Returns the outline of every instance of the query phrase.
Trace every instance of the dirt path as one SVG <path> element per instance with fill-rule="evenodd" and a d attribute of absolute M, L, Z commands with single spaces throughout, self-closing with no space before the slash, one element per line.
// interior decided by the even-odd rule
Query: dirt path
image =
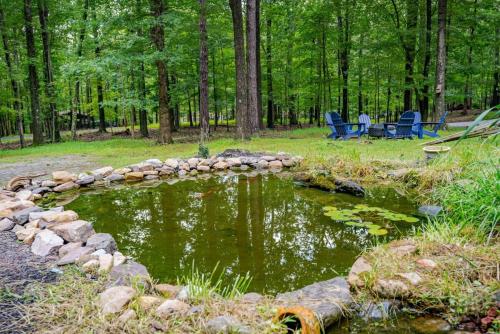
<path fill-rule="evenodd" d="M 49 157 L 42 157 L 14 163 L 0 163 L 0 186 L 5 185 L 7 181 L 16 176 L 25 175 L 30 175 L 42 173 L 50 173 L 57 170 L 64 170 L 77 173 L 94 169 L 96 168 L 96 162 L 91 158 L 86 156 L 76 155 L 63 155 L 65 156 Z"/>
<path fill-rule="evenodd" d="M 30 283 L 37 282 L 51 282 L 55 280 L 57 274 L 50 271 L 52 262 L 55 258 L 35 256 L 30 250 L 29 246 L 22 243 L 18 243 L 14 232 L 0 232 L 0 333 L 22 333 L 31 332 L 30 327 L 29 320 L 24 317 L 23 304 L 29 303 L 32 298 L 27 290 Z"/>

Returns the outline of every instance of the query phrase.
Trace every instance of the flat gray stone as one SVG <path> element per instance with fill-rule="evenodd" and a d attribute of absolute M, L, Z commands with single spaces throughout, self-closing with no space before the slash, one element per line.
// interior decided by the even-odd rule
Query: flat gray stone
<path fill-rule="evenodd" d="M 99 297 L 99 305 L 103 314 L 105 315 L 120 312 L 124 306 L 128 304 L 136 294 L 136 292 L 133 288 L 126 286 L 115 286 L 108 289 L 101 293 Z"/>
<path fill-rule="evenodd" d="M 125 178 L 125 176 L 120 174 L 111 174 L 104 179 L 109 182 L 114 182 L 123 181 Z"/>
<path fill-rule="evenodd" d="M 58 260 L 57 265 L 61 266 L 71 264 L 77 262 L 81 259 L 92 253 L 94 249 L 90 247 L 79 247 L 68 251 L 65 255 Z"/>
<path fill-rule="evenodd" d="M 336 181 L 335 179 L 335 192 L 346 193 L 353 195 L 357 197 L 364 197 L 365 195 L 365 189 L 361 186 L 353 181 L 337 179 Z"/>
<path fill-rule="evenodd" d="M 81 186 L 85 186 L 91 184 L 95 182 L 95 176 L 91 175 L 88 175 L 78 179 L 75 183 Z"/>
<path fill-rule="evenodd" d="M 39 187 L 32 190 L 32 192 L 33 194 L 38 195 L 36 194 L 42 195 L 49 192 L 52 192 L 52 189 L 49 187 Z"/>
<path fill-rule="evenodd" d="M 111 270 L 109 275 L 110 277 L 112 286 L 118 286 L 123 285 L 130 286 L 134 283 L 140 284 L 144 286 L 149 286 L 150 284 L 151 278 L 145 266 L 141 264 L 130 260 L 125 263 L 115 266 Z"/>
<path fill-rule="evenodd" d="M 104 249 L 107 253 L 113 254 L 116 250 L 116 243 L 114 239 L 111 234 L 107 233 L 98 233 L 91 236 L 87 239 L 86 246 L 94 248 L 96 250 L 100 249 Z"/>
<path fill-rule="evenodd" d="M 220 316 L 210 319 L 207 323 L 205 327 L 205 333 L 210 334 L 226 334 L 237 333 L 242 334 L 251 333 L 251 331 L 248 327 L 244 326 L 237 320 L 233 316 L 223 315 L 225 316 Z"/>
<path fill-rule="evenodd" d="M 43 209 L 37 206 L 33 206 L 14 213 L 13 218 L 14 221 L 19 224 L 22 225 L 26 224 L 28 221 L 31 213 L 43 212 Z"/>

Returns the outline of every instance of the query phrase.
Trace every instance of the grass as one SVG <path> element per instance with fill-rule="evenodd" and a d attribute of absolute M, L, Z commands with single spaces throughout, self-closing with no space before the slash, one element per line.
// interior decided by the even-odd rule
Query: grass
<path fill-rule="evenodd" d="M 101 277 L 96 280 L 90 280 L 76 267 L 67 267 L 59 282 L 54 284 L 39 285 L 34 292 L 35 302 L 26 306 L 25 311 L 27 320 L 34 328 L 36 332 L 43 333 L 143 333 L 158 332 L 154 329 L 162 328 L 161 332 L 176 333 L 203 333 L 208 320 L 217 316 L 230 314 L 242 323 L 259 333 L 287 333 L 282 325 L 275 324 L 271 321 L 276 312 L 270 298 L 265 298 L 257 304 L 244 302 L 238 298 L 224 298 L 219 295 L 205 296 L 202 307 L 196 312 L 186 315 L 172 315 L 167 318 L 159 318 L 154 312 L 154 308 L 150 310 L 143 310 L 137 301 L 139 297 L 145 293 L 151 296 L 155 292 L 139 290 L 139 294 L 129 303 L 128 308 L 136 312 L 137 318 L 130 320 L 124 325 L 118 320 L 119 314 L 104 316 L 100 312 L 98 304 L 99 294 L 104 291 L 108 282 L 105 276 Z M 190 282 L 198 279 L 189 277 Z"/>

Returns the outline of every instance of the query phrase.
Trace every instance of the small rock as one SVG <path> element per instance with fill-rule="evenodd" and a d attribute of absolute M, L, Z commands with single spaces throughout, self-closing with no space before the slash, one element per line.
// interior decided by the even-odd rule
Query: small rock
<path fill-rule="evenodd" d="M 189 168 L 192 169 L 196 169 L 199 162 L 199 159 L 197 158 L 191 158 L 187 160 L 188 165 L 189 163 Z"/>
<path fill-rule="evenodd" d="M 109 182 L 116 182 L 121 181 L 125 179 L 125 176 L 121 174 L 117 174 L 113 173 L 106 177 L 105 180 Z"/>
<path fill-rule="evenodd" d="M 130 172 L 125 174 L 125 180 L 128 181 L 139 181 L 143 179 L 144 178 L 144 174 L 141 172 Z"/>
<path fill-rule="evenodd" d="M 224 170 L 228 168 L 229 167 L 227 163 L 223 161 L 220 161 L 216 163 L 213 166 L 213 168 L 216 170 Z"/>
<path fill-rule="evenodd" d="M 393 303 L 389 301 L 382 301 L 378 303 L 372 303 L 370 302 L 361 306 L 360 316 L 367 320 L 378 320 L 388 318 L 390 314 L 393 307 Z"/>
<path fill-rule="evenodd" d="M 105 167 L 104 167 L 91 171 L 91 175 L 96 176 L 96 175 L 100 175 L 103 177 L 105 177 L 109 175 L 113 172 L 113 168 L 111 166 L 107 166 Z"/>
<path fill-rule="evenodd" d="M 100 265 L 99 260 L 93 259 L 91 259 L 83 264 L 82 267 L 83 271 L 88 273 L 91 272 L 97 272 Z"/>
<path fill-rule="evenodd" d="M 113 313 L 117 313 L 135 297 L 136 292 L 133 288 L 126 286 L 115 286 L 110 288 L 109 288 L 100 294 L 99 304 L 104 315 Z"/>
<path fill-rule="evenodd" d="M 66 171 L 56 171 L 52 173 L 52 175 L 53 181 L 57 184 L 61 184 L 69 182 L 72 182 L 77 180 L 77 176 L 74 174 L 70 173 Z M 42 181 L 42 186 L 44 186 L 43 183 Z M 49 185 L 44 185 L 47 186 Z"/>
<path fill-rule="evenodd" d="M 43 209 L 37 206 L 33 206 L 33 207 L 26 208 L 13 214 L 12 219 L 17 223 L 21 225 L 23 225 L 27 223 L 29 219 L 31 213 L 43 212 Z"/>
<path fill-rule="evenodd" d="M 99 259 L 99 255 L 100 256 L 108 253 L 103 249 L 99 249 L 90 254 L 90 258 L 95 259 Z"/>
<path fill-rule="evenodd" d="M 415 272 L 410 272 L 406 273 L 397 273 L 396 275 L 400 277 L 404 278 L 408 281 L 414 286 L 416 286 L 420 284 L 422 280 L 421 276 Z"/>
<path fill-rule="evenodd" d="M 187 287 L 182 287 L 178 293 L 177 292 L 176 299 L 178 299 L 179 300 L 188 302 L 189 301 L 190 295 L 189 291 Z"/>
<path fill-rule="evenodd" d="M 203 305 L 198 305 L 191 307 L 188 311 L 188 316 L 190 315 L 194 315 L 202 313 L 204 310 L 205 309 Z"/>
<path fill-rule="evenodd" d="M 173 299 L 169 300 L 167 300 L 160 305 L 156 310 L 156 315 L 160 317 L 165 318 L 173 314 L 181 314 L 186 312 L 189 310 L 190 306 L 182 301 Z"/>
<path fill-rule="evenodd" d="M 41 186 L 43 187 L 52 188 L 58 185 L 57 184 L 55 181 L 51 180 L 44 180 L 43 182 L 42 180 Z"/>
<path fill-rule="evenodd" d="M 126 258 L 121 252 L 117 251 L 113 253 L 113 266 L 117 266 L 122 264 L 125 263 L 127 259 Z"/>
<path fill-rule="evenodd" d="M 251 292 L 243 295 L 241 298 L 242 301 L 255 304 L 261 302 L 264 298 L 261 294 L 253 292 Z"/>
<path fill-rule="evenodd" d="M 59 249 L 59 257 L 63 257 L 70 252 L 74 250 L 82 247 L 82 242 L 71 242 L 69 243 L 64 245 L 60 248 Z"/>
<path fill-rule="evenodd" d="M 158 284 L 154 286 L 155 290 L 161 294 L 166 298 L 172 298 L 176 296 L 180 291 L 183 287 L 174 285 L 167 284 Z"/>
<path fill-rule="evenodd" d="M 85 186 L 94 183 L 95 179 L 95 176 L 91 175 L 86 175 L 82 177 L 75 181 L 75 183 L 81 186 Z"/>
<path fill-rule="evenodd" d="M 31 228 L 27 229 L 23 229 L 16 232 L 15 231 L 17 239 L 24 242 L 28 244 L 31 244 L 33 241 L 36 235 L 40 230 L 39 228 Z"/>
<path fill-rule="evenodd" d="M 16 233 L 17 236 L 17 232 L 25 229 L 26 228 L 21 225 L 16 224 L 12 229 L 12 232 Z"/>
<path fill-rule="evenodd" d="M 75 248 L 67 251 L 67 253 L 58 260 L 57 265 L 61 266 L 70 264 L 74 263 L 85 262 L 89 260 L 83 260 L 87 258 L 87 256 L 90 254 L 94 251 L 94 249 L 90 247 L 78 247 L 80 248 Z"/>
<path fill-rule="evenodd" d="M 437 216 L 441 213 L 443 209 L 441 206 L 429 205 L 423 205 L 425 206 L 421 206 L 418 208 L 418 212 L 423 216 L 432 218 Z"/>
<path fill-rule="evenodd" d="M 370 263 L 363 257 L 359 257 L 354 263 L 352 266 L 347 279 L 348 283 L 353 287 L 363 287 L 364 285 L 364 280 L 360 277 L 363 273 L 367 273 L 371 271 L 372 267 Z"/>
<path fill-rule="evenodd" d="M 30 222 L 25 224 L 25 228 L 41 228 L 43 223 L 45 222 L 44 220 L 40 219 L 36 220 L 34 220 Z"/>
<path fill-rule="evenodd" d="M 201 172 L 208 172 L 210 171 L 210 167 L 208 166 L 202 165 L 198 165 L 197 168 L 198 171 Z"/>
<path fill-rule="evenodd" d="M 265 155 L 261 157 L 260 160 L 264 160 L 268 162 L 276 160 L 276 157 L 275 156 Z"/>
<path fill-rule="evenodd" d="M 353 195 L 357 197 L 364 197 L 365 195 L 365 190 L 363 187 L 356 183 L 352 181 L 348 180 L 336 179 L 335 182 L 335 191 L 338 192 L 343 193 L 347 193 Z"/>
<path fill-rule="evenodd" d="M 90 247 L 96 250 L 103 249 L 108 253 L 113 254 L 116 250 L 116 243 L 114 239 L 111 235 L 112 234 L 104 233 L 98 233 L 91 236 L 87 239 L 86 246 Z"/>
<path fill-rule="evenodd" d="M 208 334 L 220 334 L 243 333 L 247 333 L 248 329 L 240 324 L 234 317 L 225 315 L 224 316 L 220 316 L 210 319 L 207 323 L 204 331 Z"/>
<path fill-rule="evenodd" d="M 56 192 L 64 192 L 75 189 L 77 189 L 81 186 L 76 183 L 72 181 L 57 185 L 53 190 Z"/>
<path fill-rule="evenodd" d="M 289 168 L 294 166 L 295 164 L 296 163 L 292 160 L 282 160 L 282 162 L 283 166 Z"/>
<path fill-rule="evenodd" d="M 274 161 L 269 162 L 269 168 L 274 169 L 281 169 L 283 166 L 282 162 L 278 160 L 274 160 Z"/>
<path fill-rule="evenodd" d="M 178 172 L 178 176 L 181 177 L 185 176 L 187 175 L 187 171 L 185 170 L 179 170 Z"/>
<path fill-rule="evenodd" d="M 167 159 L 164 164 L 168 167 L 169 167 L 175 170 L 176 169 L 179 167 L 179 163 L 178 160 L 174 159 Z"/>
<path fill-rule="evenodd" d="M 267 160 L 259 160 L 257 164 L 257 168 L 260 169 L 267 169 L 269 166 L 269 164 Z"/>
<path fill-rule="evenodd" d="M 64 240 L 57 235 L 53 232 L 49 230 L 43 230 L 37 234 L 31 248 L 32 253 L 39 256 L 46 256 L 53 253 L 57 250 L 64 244 Z"/>
<path fill-rule="evenodd" d="M 94 230 L 91 223 L 86 221 L 80 220 L 76 220 L 76 221 L 61 223 L 49 228 L 54 232 L 68 242 L 85 242 L 91 235 L 96 234 Z"/>
<path fill-rule="evenodd" d="M 154 158 L 150 159 L 149 159 L 145 161 L 144 162 L 144 163 L 153 165 L 153 166 L 157 167 L 162 165 L 162 164 L 161 160 Z"/>
<path fill-rule="evenodd" d="M 32 191 L 30 190 L 22 190 L 18 192 L 17 192 L 15 196 L 15 198 L 17 198 L 23 200 L 30 200 L 30 199 L 32 195 Z"/>
<path fill-rule="evenodd" d="M 398 240 L 391 242 L 388 244 L 389 250 L 391 253 L 399 257 L 400 257 L 413 254 L 417 251 L 417 247 L 415 243 L 411 240 Z"/>
<path fill-rule="evenodd" d="M 138 303 L 141 309 L 145 312 L 147 312 L 152 309 L 159 306 L 162 302 L 163 301 L 161 298 L 154 296 L 149 296 L 145 295 L 138 298 Z"/>
<path fill-rule="evenodd" d="M 141 172 L 150 171 L 154 169 L 154 165 L 146 162 L 142 162 L 134 166 L 133 171 L 136 172 Z"/>
<path fill-rule="evenodd" d="M 44 195 L 44 194 L 52 191 L 52 189 L 48 187 L 40 187 L 32 190 L 33 195 Z"/>
<path fill-rule="evenodd" d="M 451 329 L 450 324 L 444 320 L 440 318 L 435 318 L 421 317 L 415 319 L 411 321 L 411 326 L 415 329 L 417 333 L 426 334 L 431 334 L 448 333 Z"/>
<path fill-rule="evenodd" d="M 113 267 L 109 275 L 111 280 L 111 285 L 127 285 L 138 284 L 147 287 L 150 285 L 151 278 L 145 266 L 134 261 L 128 260 L 126 263 Z"/>
<path fill-rule="evenodd" d="M 131 309 L 129 309 L 125 311 L 117 318 L 117 320 L 120 324 L 125 325 L 128 321 L 133 320 L 137 318 L 137 315 L 135 311 Z"/>
<path fill-rule="evenodd" d="M 143 178 L 146 180 L 152 180 L 159 179 L 159 175 L 147 175 Z"/>
<path fill-rule="evenodd" d="M 113 171 L 113 174 L 123 175 L 132 171 L 130 168 L 124 167 L 126 168 L 120 168 Z"/>
<path fill-rule="evenodd" d="M 40 219 L 44 219 L 45 221 L 45 216 L 51 214 L 49 213 L 59 212 L 59 213 L 64 211 L 64 208 L 61 206 L 57 207 L 55 207 L 50 209 L 47 211 L 33 212 L 29 214 L 29 220 L 31 221 Z"/>
<path fill-rule="evenodd" d="M 240 159 L 238 158 L 227 158 L 226 161 L 229 167 L 237 167 L 241 166 L 242 163 Z"/>
<path fill-rule="evenodd" d="M 428 269 L 434 269 L 437 267 L 437 263 L 434 261 L 430 259 L 420 259 L 415 262 L 419 265 L 419 266 Z"/>
<path fill-rule="evenodd" d="M 16 224 L 11 220 L 7 218 L 3 218 L 5 219 L 0 220 L 0 232 L 11 230 L 13 229 Z"/>
<path fill-rule="evenodd" d="M 410 293 L 409 287 L 403 282 L 399 280 L 391 279 L 378 279 L 373 286 L 373 290 L 381 296 L 388 298 L 394 298 L 407 297 Z"/>
<path fill-rule="evenodd" d="M 105 273 L 110 271 L 113 266 L 113 256 L 110 254 L 103 254 L 99 256 L 99 272 L 101 273 Z"/>
<path fill-rule="evenodd" d="M 197 169 L 194 169 L 190 171 L 189 174 L 189 175 L 194 176 L 198 175 L 198 173 Z"/>

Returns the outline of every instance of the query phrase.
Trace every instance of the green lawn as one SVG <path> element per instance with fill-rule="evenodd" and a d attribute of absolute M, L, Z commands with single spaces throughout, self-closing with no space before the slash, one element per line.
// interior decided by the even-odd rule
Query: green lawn
<path fill-rule="evenodd" d="M 310 128 L 280 132 L 264 132 L 262 136 L 254 138 L 250 141 L 244 142 L 228 138 L 213 140 L 208 145 L 211 154 L 217 153 L 229 148 L 240 148 L 254 151 L 285 152 L 296 155 L 300 155 L 308 160 L 319 161 L 338 159 L 361 163 L 368 161 L 375 160 L 398 162 L 412 162 L 423 158 L 422 146 L 418 145 L 430 139 L 398 140 L 374 139 L 369 140 L 365 137 L 360 141 L 354 139 L 347 141 L 333 141 L 325 137 L 328 132 L 327 128 Z M 186 143 L 167 145 L 159 145 L 152 140 L 136 139 L 112 139 L 103 141 L 87 142 L 73 141 L 15 150 L 0 150 L 0 162 L 8 163 L 34 159 L 38 157 L 55 157 L 66 155 L 85 155 L 103 165 L 111 165 L 115 167 L 119 167 L 150 158 L 158 158 L 163 160 L 169 157 L 187 157 L 196 155 L 198 148 L 196 143 Z M 480 140 L 467 140 L 462 143 L 453 151 L 462 155 L 476 151 Z M 488 150 L 493 149 L 493 145 L 487 145 Z M 443 132 L 444 136 L 452 132 Z"/>

